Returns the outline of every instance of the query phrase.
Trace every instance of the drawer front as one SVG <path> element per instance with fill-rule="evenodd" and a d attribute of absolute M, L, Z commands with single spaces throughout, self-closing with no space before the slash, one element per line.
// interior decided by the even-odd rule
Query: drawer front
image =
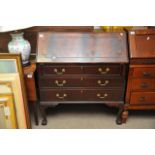
<path fill-rule="evenodd" d="M 100 65 L 98 66 L 87 66 L 83 67 L 83 74 L 92 74 L 105 76 L 108 75 L 122 75 L 123 69 L 124 68 L 120 65 Z"/>
<path fill-rule="evenodd" d="M 131 92 L 130 104 L 155 104 L 155 92 L 133 92 L 132 94 Z"/>
<path fill-rule="evenodd" d="M 155 77 L 155 68 L 153 67 L 142 67 L 140 68 L 134 68 L 133 75 L 133 77 L 137 77 L 138 79 L 138 77 L 143 78 Z"/>
<path fill-rule="evenodd" d="M 155 79 L 132 79 L 132 90 L 135 90 L 139 89 L 144 90 L 155 89 Z"/>
<path fill-rule="evenodd" d="M 63 77 L 44 77 L 39 80 L 39 83 L 41 88 L 51 88 L 55 87 L 56 88 L 73 87 L 98 87 L 102 88 L 117 87 L 123 87 L 125 82 L 123 81 L 126 81 L 122 78 L 110 78 L 94 77 L 85 77 L 81 75 L 82 76 L 69 78 Z"/>
<path fill-rule="evenodd" d="M 40 76 L 44 76 L 55 75 L 59 76 L 66 75 L 83 74 L 96 75 L 105 75 L 103 76 L 110 75 L 118 75 L 116 76 L 122 75 L 123 70 L 123 66 L 119 65 L 108 65 L 102 64 L 104 65 L 87 65 L 89 66 L 84 65 L 78 66 L 80 65 L 75 66 L 69 65 L 70 66 L 60 65 L 55 65 L 57 66 L 51 65 L 39 65 L 38 69 Z"/>
<path fill-rule="evenodd" d="M 80 90 L 64 90 L 60 89 L 62 90 L 58 89 L 41 89 L 40 92 L 40 100 L 43 101 L 76 101 L 81 100 L 82 96 L 82 94 Z"/>
<path fill-rule="evenodd" d="M 123 101 L 123 98 L 124 94 L 122 90 L 121 89 L 115 90 L 110 89 L 104 90 L 98 89 L 94 90 L 88 89 L 90 90 L 84 90 L 83 92 L 83 96 L 84 100 L 91 101 Z"/>
<path fill-rule="evenodd" d="M 83 72 L 80 66 L 65 66 L 59 65 L 61 66 L 47 65 L 40 65 L 39 68 L 39 72 L 40 76 L 56 75 L 59 76 L 71 74 L 82 74 Z"/>
<path fill-rule="evenodd" d="M 70 89 L 66 90 L 54 89 L 41 89 L 40 92 L 40 100 L 43 101 L 123 101 L 123 97 L 124 95 L 122 90 L 114 90 L 110 89 L 106 90 L 94 89 Z"/>

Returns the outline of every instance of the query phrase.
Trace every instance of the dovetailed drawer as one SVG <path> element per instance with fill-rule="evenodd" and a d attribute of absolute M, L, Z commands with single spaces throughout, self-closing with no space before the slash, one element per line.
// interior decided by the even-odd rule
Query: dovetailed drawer
<path fill-rule="evenodd" d="M 41 89 L 40 92 L 40 100 L 45 102 L 48 101 L 123 101 L 123 95 L 124 97 L 123 91 L 119 89 L 117 90 L 107 89 L 109 90 L 93 89 L 68 89 L 64 90 L 56 89 Z"/>
<path fill-rule="evenodd" d="M 130 104 L 155 104 L 155 92 L 133 92 L 131 93 Z"/>
<path fill-rule="evenodd" d="M 155 79 L 150 78 L 152 79 L 141 79 L 137 78 L 139 79 L 132 79 L 132 88 L 130 89 L 135 90 L 144 90 L 155 89 Z"/>
<path fill-rule="evenodd" d="M 136 67 L 138 68 L 134 68 L 133 73 L 133 77 L 140 78 L 146 78 L 155 77 L 155 67 Z"/>
<path fill-rule="evenodd" d="M 41 88 L 58 88 L 75 87 L 94 87 L 103 88 L 107 88 L 114 87 L 112 88 L 122 87 L 124 86 L 125 80 L 122 78 L 107 78 L 99 77 L 85 76 L 81 75 L 81 76 L 69 78 L 67 77 L 44 77 L 39 79 L 39 83 Z"/>

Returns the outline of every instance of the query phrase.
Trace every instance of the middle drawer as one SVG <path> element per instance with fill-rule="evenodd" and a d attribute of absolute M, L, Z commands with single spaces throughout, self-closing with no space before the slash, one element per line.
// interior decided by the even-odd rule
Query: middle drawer
<path fill-rule="evenodd" d="M 151 78 L 152 79 L 147 78 L 149 79 L 142 79 L 138 78 L 136 79 L 132 79 L 132 90 L 137 90 L 141 89 L 139 90 L 155 89 L 155 79 Z"/>
<path fill-rule="evenodd" d="M 98 87 L 102 88 L 117 87 L 123 87 L 125 82 L 123 78 L 114 78 L 98 77 L 81 76 L 76 76 L 71 77 L 43 77 L 39 79 L 40 87 L 43 88 L 51 88 L 55 87 L 55 88 L 72 87 Z"/>

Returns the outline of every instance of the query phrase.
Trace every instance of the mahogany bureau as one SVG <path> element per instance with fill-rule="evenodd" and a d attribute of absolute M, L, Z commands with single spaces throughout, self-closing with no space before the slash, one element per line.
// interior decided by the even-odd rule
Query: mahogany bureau
<path fill-rule="evenodd" d="M 40 107 L 43 118 L 42 124 L 45 125 L 47 124 L 46 113 L 46 107 L 53 106 L 59 104 L 78 104 L 76 103 L 85 104 L 105 104 L 109 106 L 114 106 L 119 108 L 118 116 L 116 120 L 117 123 L 121 123 L 121 113 L 123 109 L 124 101 L 127 70 L 128 56 L 127 51 L 126 32 L 115 32 L 95 33 L 93 32 L 89 33 L 71 32 L 67 33 L 63 32 L 56 33 L 48 32 L 38 32 L 37 51 L 37 69 L 38 81 L 39 93 Z"/>
<path fill-rule="evenodd" d="M 130 60 L 129 71 L 127 88 L 126 97 L 126 102 L 122 116 L 123 122 L 127 122 L 126 121 L 128 117 L 128 110 L 132 109 L 139 110 L 155 109 L 155 29 L 146 29 L 144 30 L 132 30 L 128 31 L 129 46 Z"/>

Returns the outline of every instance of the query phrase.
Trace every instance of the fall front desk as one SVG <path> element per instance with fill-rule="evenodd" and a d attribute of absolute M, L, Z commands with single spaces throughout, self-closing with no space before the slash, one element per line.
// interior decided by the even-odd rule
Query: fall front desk
<path fill-rule="evenodd" d="M 121 123 L 121 114 L 123 109 L 125 94 L 125 88 L 126 82 L 128 57 L 126 37 L 126 33 L 124 31 L 120 32 L 89 33 L 71 32 L 66 33 L 64 32 L 42 32 L 38 33 L 37 46 L 37 80 L 39 91 L 39 96 L 41 111 L 43 118 L 42 124 L 47 125 L 46 110 L 47 107 L 54 106 L 60 104 L 89 104 L 105 104 L 109 106 L 119 107 L 119 110 L 116 121 L 117 123 Z"/>

